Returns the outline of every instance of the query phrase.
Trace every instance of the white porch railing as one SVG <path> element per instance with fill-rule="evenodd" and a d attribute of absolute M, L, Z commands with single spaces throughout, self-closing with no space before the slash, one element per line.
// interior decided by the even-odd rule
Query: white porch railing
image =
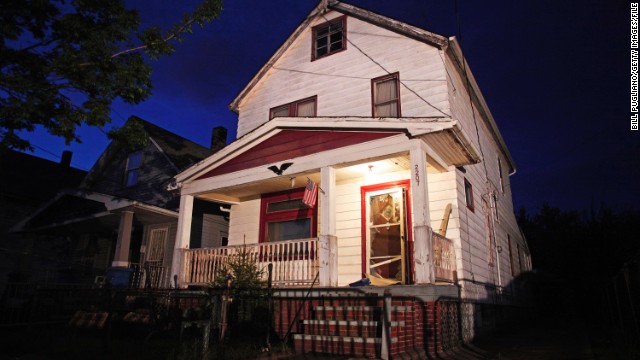
<path fill-rule="evenodd" d="M 452 241 L 435 232 L 432 232 L 432 239 L 434 258 L 434 267 L 435 277 L 437 281 L 443 281 L 454 282 L 454 271 L 456 270 L 455 257 L 455 250 Z"/>
<path fill-rule="evenodd" d="M 183 284 L 188 285 L 204 285 L 213 282 L 218 271 L 227 264 L 232 257 L 237 255 L 244 248 L 251 260 L 257 263 L 259 269 L 263 271 L 263 279 L 267 281 L 268 273 L 268 264 L 273 264 L 273 270 L 272 279 L 274 286 L 285 286 L 308 285 L 314 280 L 319 267 L 318 254 L 318 238 L 293 240 L 211 248 L 187 249 L 183 250 Z"/>

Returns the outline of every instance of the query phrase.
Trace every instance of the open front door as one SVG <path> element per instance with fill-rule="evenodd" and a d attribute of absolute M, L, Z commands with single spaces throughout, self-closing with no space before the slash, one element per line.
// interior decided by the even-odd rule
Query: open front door
<path fill-rule="evenodd" d="M 408 229 L 407 206 L 407 187 L 390 184 L 362 187 L 363 201 L 363 272 L 370 277 L 376 277 L 399 282 L 403 284 L 409 283 L 409 256 L 407 227 Z"/>

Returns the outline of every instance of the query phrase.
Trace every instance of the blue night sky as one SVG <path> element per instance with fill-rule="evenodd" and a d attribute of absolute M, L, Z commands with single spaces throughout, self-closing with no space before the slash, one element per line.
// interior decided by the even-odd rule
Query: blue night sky
<path fill-rule="evenodd" d="M 630 86 L 629 7 L 627 2 L 606 0 L 578 1 L 527 0 L 519 1 L 481 1 L 459 0 L 460 33 L 453 1 L 417 0 L 356 0 L 347 2 L 446 36 L 461 35 L 462 48 L 518 167 L 517 173 L 511 178 L 515 209 L 525 206 L 531 213 L 545 203 L 567 209 L 584 209 L 604 203 L 613 207 L 629 205 L 637 207 L 640 193 L 640 132 L 630 132 L 629 93 Z M 135 115 L 208 147 L 212 127 L 221 125 L 229 128 L 229 141 L 235 139 L 237 117 L 227 106 L 239 92 L 318 2 L 314 0 L 271 0 L 267 1 L 227 0 L 221 17 L 185 39 L 173 56 L 153 62 L 154 95 L 142 104 L 130 106 L 119 103 L 112 109 L 113 125 L 121 126 L 129 116 Z M 108 144 L 105 134 L 94 128 L 83 128 L 80 133 L 84 143 L 66 146 L 63 141 L 39 131 L 28 137 L 36 147 L 35 155 L 57 161 L 63 150 L 74 151 L 72 165 L 88 170 Z M 167 26 L 196 5 L 198 1 L 152 0 L 128 0 L 128 5 L 139 10 L 144 25 L 160 24 Z"/>

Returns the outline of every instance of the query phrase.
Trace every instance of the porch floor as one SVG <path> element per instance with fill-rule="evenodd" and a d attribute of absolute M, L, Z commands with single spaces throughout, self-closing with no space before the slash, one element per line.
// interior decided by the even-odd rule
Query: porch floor
<path fill-rule="evenodd" d="M 454 299 L 459 297 L 458 287 L 452 284 L 425 284 L 423 285 L 403 285 L 381 286 L 371 286 L 351 287 L 347 286 L 341 287 L 314 287 L 309 294 L 310 297 L 346 296 L 369 295 L 374 295 L 383 296 L 384 292 L 388 289 L 393 297 L 414 297 L 423 301 L 434 301 L 442 297 Z M 305 297 L 309 291 L 309 288 L 299 287 L 290 287 L 286 288 L 274 288 L 274 297 Z"/>

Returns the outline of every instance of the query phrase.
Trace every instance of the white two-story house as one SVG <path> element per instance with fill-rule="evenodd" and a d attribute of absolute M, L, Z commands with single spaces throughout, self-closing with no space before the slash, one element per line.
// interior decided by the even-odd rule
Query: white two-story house
<path fill-rule="evenodd" d="M 274 264 L 273 282 L 282 286 L 299 286 L 315 282 L 321 287 L 341 287 L 367 277 L 374 285 L 402 284 L 415 287 L 457 282 L 463 298 L 483 300 L 500 291 L 531 266 L 527 245 L 515 221 L 509 176 L 516 172 L 515 164 L 455 37 L 445 37 L 342 2 L 331 2 L 326 6 L 321 4 L 312 11 L 229 105 L 238 115 L 237 139 L 225 148 L 176 176 L 181 195 L 176 257 L 172 270 L 182 286 L 208 283 L 234 246 L 247 246 L 261 265 Z M 194 198 L 228 204 L 230 223 L 228 248 L 188 250 L 190 225 Z M 305 187 L 312 182 L 317 185 L 317 201 L 305 204 Z"/>

